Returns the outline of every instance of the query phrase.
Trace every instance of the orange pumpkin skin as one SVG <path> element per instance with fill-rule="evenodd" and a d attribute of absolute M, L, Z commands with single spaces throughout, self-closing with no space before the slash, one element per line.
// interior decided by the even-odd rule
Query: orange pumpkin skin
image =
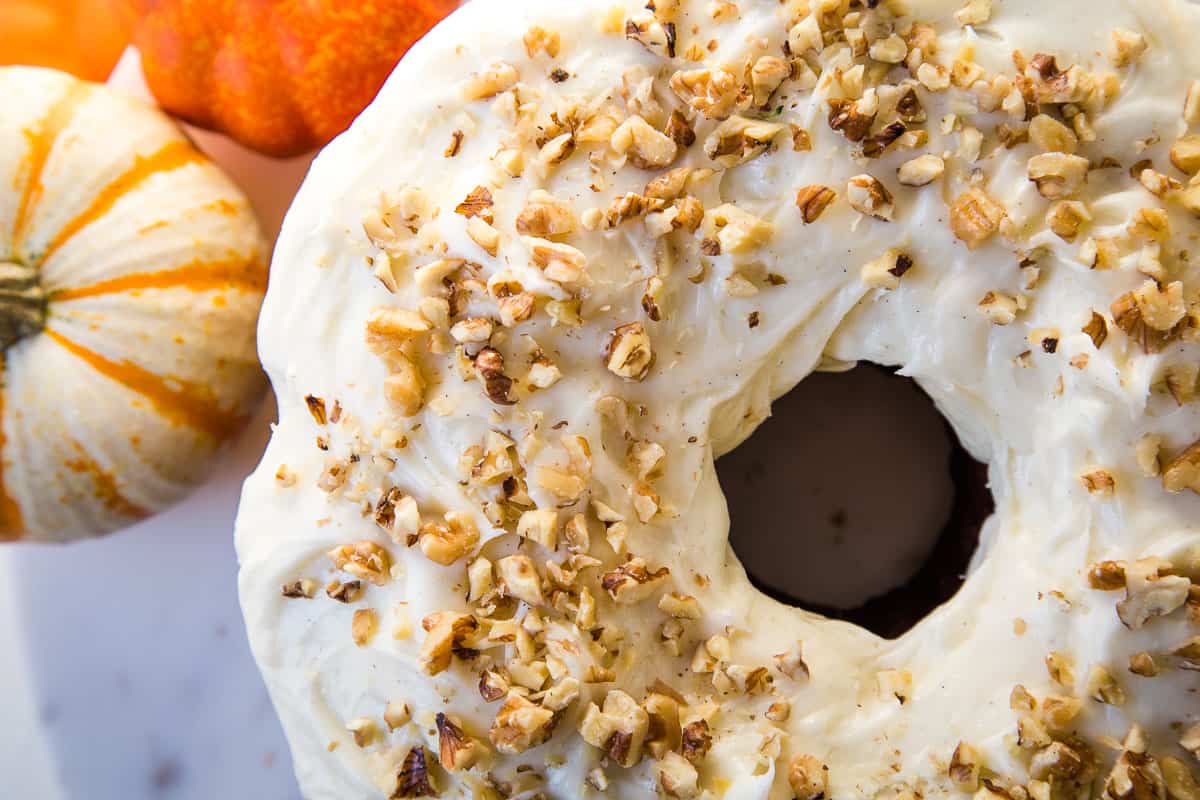
<path fill-rule="evenodd" d="M 68 72 L 85 79 L 99 81 L 106 79 L 129 40 L 130 17 L 121 0 L 0 0 L 0 65 L 24 65 L 49 67 Z"/>
<path fill-rule="evenodd" d="M 141 52 L 147 81 L 158 102 L 168 111 L 200 127 L 222 131 L 255 150 L 274 156 L 292 156 L 320 147 L 342 132 L 373 98 L 406 49 L 460 3 L 456 0 L 129 0 L 142 16 L 134 31 L 134 42 Z"/>

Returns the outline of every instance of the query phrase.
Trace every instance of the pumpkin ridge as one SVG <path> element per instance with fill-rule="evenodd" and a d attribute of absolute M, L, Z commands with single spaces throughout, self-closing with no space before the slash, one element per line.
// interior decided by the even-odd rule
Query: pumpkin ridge
<path fill-rule="evenodd" d="M 52 105 L 35 130 L 26 129 L 24 132 L 30 143 L 30 151 L 27 157 L 27 173 L 24 187 L 18 204 L 13 226 L 12 252 L 19 261 L 22 254 L 20 246 L 28 223 L 32 208 L 40 201 L 44 188 L 41 181 L 43 171 L 59 135 L 72 121 L 79 106 L 90 94 L 92 85 L 82 82 L 72 82 L 61 97 Z"/>
<path fill-rule="evenodd" d="M 223 441 L 238 431 L 247 422 L 247 417 L 218 409 L 210 390 L 197 384 L 177 380 L 169 382 L 165 379 L 128 361 L 117 362 L 75 342 L 48 327 L 44 333 L 60 346 L 86 363 L 99 373 L 147 398 L 157 411 L 167 419 L 205 433 L 217 441 Z"/>
<path fill-rule="evenodd" d="M 94 487 L 94 497 L 100 501 L 107 510 L 131 520 L 145 519 L 151 513 L 123 495 L 113 474 L 102 467 L 86 450 L 79 442 L 72 440 L 71 445 L 77 454 L 77 458 L 63 462 L 63 466 L 75 473 L 89 477 Z"/>
<path fill-rule="evenodd" d="M 133 165 L 99 192 L 89 207 L 62 227 L 37 260 L 36 264 L 43 263 L 67 241 L 84 227 L 102 217 L 123 197 L 153 175 L 174 170 L 189 164 L 204 162 L 204 157 L 189 141 L 181 139 L 169 142 L 149 156 L 137 156 Z"/>
<path fill-rule="evenodd" d="M 25 526 L 22 512 L 19 505 L 10 493 L 5 479 L 9 465 L 3 455 L 6 451 L 7 441 L 3 426 L 6 392 L 0 388 L 0 542 L 17 540 L 22 538 L 25 532 Z M 7 365 L 4 359 L 0 358 L 0 371 L 6 371 Z"/>
<path fill-rule="evenodd" d="M 263 292 L 266 288 L 266 271 L 262 262 L 256 255 L 247 260 L 233 259 L 217 261 L 198 260 L 174 269 L 130 274 L 80 287 L 57 289 L 49 293 L 48 302 L 63 302 L 111 294 L 150 289 L 186 288 L 195 291 L 224 288 L 238 288 L 246 291 Z"/>

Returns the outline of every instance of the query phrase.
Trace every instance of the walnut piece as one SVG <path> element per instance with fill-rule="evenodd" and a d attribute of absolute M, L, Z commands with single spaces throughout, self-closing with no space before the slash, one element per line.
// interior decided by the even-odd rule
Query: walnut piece
<path fill-rule="evenodd" d="M 668 568 L 662 567 L 652 573 L 648 568 L 645 561 L 640 558 L 633 558 L 615 569 L 601 576 L 601 586 L 615 602 L 621 605 L 632 605 L 643 601 L 656 592 L 667 582 L 670 572 Z"/>
<path fill-rule="evenodd" d="M 426 617 L 422 622 L 422 627 L 426 630 L 427 634 L 420 651 L 420 661 L 423 671 L 429 675 L 438 675 L 450 666 L 455 648 L 461 646 L 464 641 L 476 633 L 478 629 L 478 620 L 472 615 L 449 612 L 439 612 Z"/>
<path fill-rule="evenodd" d="M 452 512 L 446 515 L 443 521 L 431 521 L 421 526 L 418 533 L 418 544 L 425 556 L 435 563 L 445 566 L 450 566 L 468 554 L 479 541 L 479 531 L 471 517 L 467 514 Z"/>
<path fill-rule="evenodd" d="M 826 186 L 813 184 L 799 190 L 796 197 L 796 205 L 800 209 L 802 218 L 805 224 L 815 223 L 837 196 L 835 191 Z"/>
<path fill-rule="evenodd" d="M 950 209 L 950 221 L 952 232 L 971 249 L 977 248 L 993 236 L 998 230 L 1007 213 L 1003 207 L 982 189 L 974 187 L 967 190 L 956 199 Z"/>
<path fill-rule="evenodd" d="M 649 730 L 649 715 L 632 697 L 623 691 L 615 689 L 608 692 L 601 707 L 593 703 L 589 705 L 580 724 L 580 734 L 585 742 L 606 752 L 610 758 L 626 768 L 633 767 L 641 760 L 643 745 Z"/>
<path fill-rule="evenodd" d="M 1200 494 L 1200 440 L 1187 448 L 1174 458 L 1162 470 L 1162 482 L 1165 489 L 1170 492 L 1177 493 L 1187 489 Z"/>
<path fill-rule="evenodd" d="M 468 769 L 480 760 L 484 753 L 480 743 L 466 735 L 464 731 L 444 714 L 439 712 L 435 719 L 439 740 L 439 760 L 442 767 L 451 772 Z"/>
<path fill-rule="evenodd" d="M 807 754 L 799 753 L 792 757 L 789 763 L 787 777 L 789 785 L 797 800 L 823 800 L 827 793 L 828 775 L 828 768 L 815 757 Z"/>
<path fill-rule="evenodd" d="M 356 543 L 343 545 L 330 550 L 327 555 L 335 567 L 356 577 L 381 586 L 390 581 L 391 557 L 387 550 L 376 543 L 368 540 L 364 540 Z"/>
<path fill-rule="evenodd" d="M 860 213 L 886 221 L 891 221 L 894 214 L 895 205 L 891 194 L 879 180 L 867 174 L 862 174 L 849 179 L 847 186 L 847 198 L 851 206 Z"/>
<path fill-rule="evenodd" d="M 898 249 L 893 248 L 888 250 L 880 257 L 864 265 L 861 270 L 861 278 L 864 284 L 872 288 L 887 290 L 899 289 L 901 277 L 907 273 L 913 265 L 912 258 Z"/>
<path fill-rule="evenodd" d="M 427 762 L 425 748 L 418 746 L 411 749 L 405 757 L 398 771 L 394 790 L 390 796 L 393 800 L 404 798 L 437 797 L 438 793 L 432 781 Z"/>
<path fill-rule="evenodd" d="M 945 162 L 941 157 L 931 154 L 926 154 L 903 163 L 898 169 L 898 180 L 903 185 L 916 187 L 925 186 L 942 177 L 945 171 Z"/>
<path fill-rule="evenodd" d="M 645 379 L 654 361 L 654 355 L 649 335 L 641 322 L 632 322 L 618 327 L 612 332 L 605 357 L 606 365 L 610 372 L 627 380 L 640 381 Z"/>

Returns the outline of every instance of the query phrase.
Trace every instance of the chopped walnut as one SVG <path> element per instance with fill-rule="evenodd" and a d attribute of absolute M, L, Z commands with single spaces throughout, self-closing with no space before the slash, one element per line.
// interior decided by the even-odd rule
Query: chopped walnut
<path fill-rule="evenodd" d="M 886 221 L 892 221 L 895 205 L 891 194 L 881 182 L 872 176 L 864 174 L 850 179 L 847 185 L 847 198 L 851 206 L 860 213 Z"/>
<path fill-rule="evenodd" d="M 962 791 L 969 792 L 974 792 L 978 789 L 983 762 L 982 755 L 972 746 L 964 742 L 959 742 L 951 758 L 948 769 L 948 776 L 953 784 Z"/>
<path fill-rule="evenodd" d="M 327 596 L 336 601 L 346 604 L 356 602 L 362 594 L 363 590 L 362 582 L 357 580 L 353 581 L 343 582 L 335 580 L 326 586 L 326 592 Z"/>
<path fill-rule="evenodd" d="M 523 239 L 530 248 L 534 265 L 540 268 L 548 279 L 563 285 L 579 284 L 587 280 L 587 258 L 582 252 L 571 246 L 534 237 L 528 237 Z"/>
<path fill-rule="evenodd" d="M 531 194 L 525 206 L 517 217 L 516 228 L 521 235 L 552 239 L 569 235 L 576 230 L 576 218 L 569 206 L 558 201 L 547 193 L 539 191 Z"/>
<path fill-rule="evenodd" d="M 957 238 L 967 244 L 969 249 L 973 249 L 981 245 L 993 236 L 999 229 L 1001 223 L 1007 216 L 1005 209 L 982 189 L 972 187 L 958 197 L 951 207 L 950 214 L 951 229 Z"/>
<path fill-rule="evenodd" d="M 1023 295 L 1012 295 L 1002 292 L 990 291 L 979 301 L 978 308 L 994 325 L 1004 326 L 1012 324 L 1015 320 L 1018 313 L 1026 308 L 1027 300 Z"/>
<path fill-rule="evenodd" d="M 378 629 L 378 615 L 373 609 L 359 609 L 354 612 L 352 620 L 352 638 L 356 645 L 360 647 L 366 646 L 374 636 Z"/>
<path fill-rule="evenodd" d="M 721 123 L 705 141 L 705 154 L 723 167 L 730 168 L 743 164 L 763 154 L 785 127 L 781 124 L 733 116 Z"/>
<path fill-rule="evenodd" d="M 423 671 L 429 675 L 438 675 L 450 666 L 455 648 L 461 646 L 464 641 L 476 633 L 478 629 L 478 620 L 472 615 L 449 612 L 441 612 L 426 617 L 422 622 L 422 627 L 426 630 L 427 634 L 421 648 L 420 661 Z"/>
<path fill-rule="evenodd" d="M 967 0 L 966 4 L 955 12 L 955 20 L 961 27 L 981 25 L 989 21 L 992 13 L 992 0 Z"/>
<path fill-rule="evenodd" d="M 1089 697 L 1103 704 L 1116 706 L 1123 705 L 1125 701 L 1125 693 L 1112 674 L 1106 667 L 1097 664 L 1093 666 L 1089 672 L 1085 689 Z"/>
<path fill-rule="evenodd" d="M 512 555 L 500 559 L 496 564 L 496 571 L 505 589 L 506 593 L 532 606 L 539 606 L 545 604 L 540 578 L 531 558 L 523 555 Z"/>
<path fill-rule="evenodd" d="M 1163 242 L 1169 239 L 1171 235 L 1171 229 L 1169 217 L 1164 209 L 1142 208 L 1137 210 L 1127 227 L 1128 232 L 1134 237 L 1154 242 Z"/>
<path fill-rule="evenodd" d="M 1200 723 L 1195 723 L 1184 731 L 1179 741 L 1179 745 L 1196 759 L 1200 761 Z"/>
<path fill-rule="evenodd" d="M 445 515 L 444 521 L 432 521 L 421 525 L 418 534 L 418 543 L 425 556 L 435 563 L 445 566 L 452 565 L 469 553 L 479 543 L 479 531 L 471 517 L 467 514 L 451 512 Z"/>
<path fill-rule="evenodd" d="M 1074 242 L 1086 225 L 1092 221 L 1092 216 L 1090 211 L 1084 203 L 1077 201 L 1059 201 L 1052 205 L 1046 216 L 1047 224 L 1051 231 L 1067 242 Z"/>
<path fill-rule="evenodd" d="M 899 288 L 901 277 L 911 269 L 913 262 L 910 256 L 894 248 L 888 250 L 879 258 L 867 263 L 862 267 L 861 276 L 863 283 L 870 287 L 885 290 L 893 290 Z"/>
<path fill-rule="evenodd" d="M 1161 473 L 1160 453 L 1162 445 L 1162 440 L 1159 436 L 1148 434 L 1141 437 L 1135 445 L 1135 460 L 1144 476 L 1148 478 L 1158 477 Z"/>
<path fill-rule="evenodd" d="M 641 117 L 634 115 L 625 120 L 613 133 L 610 142 L 614 151 L 627 156 L 631 164 L 641 169 L 654 170 L 669 166 L 677 158 L 678 146 L 671 137 L 657 130 Z"/>
<path fill-rule="evenodd" d="M 1172 147 L 1170 153 L 1171 162 L 1179 169 L 1189 175 L 1195 175 L 1200 172 L 1200 134 L 1189 134 L 1178 139 Z"/>
<path fill-rule="evenodd" d="M 457 322 L 450 328 L 450 333 L 456 342 L 463 343 L 483 343 L 489 341 L 493 333 L 494 329 L 492 321 L 484 317 L 470 317 Z"/>
<path fill-rule="evenodd" d="M 1031 142 L 1043 153 L 1051 153 L 1074 154 L 1078 148 L 1079 140 L 1076 134 L 1061 122 L 1046 114 L 1039 114 L 1030 121 L 1028 134 Z"/>
<path fill-rule="evenodd" d="M 468 218 L 479 217 L 490 224 L 493 220 L 493 212 L 494 202 L 491 190 L 484 186 L 476 186 L 455 209 L 455 213 Z"/>
<path fill-rule="evenodd" d="M 1153 618 L 1168 615 L 1180 608 L 1187 602 L 1190 585 L 1189 579 L 1182 576 L 1161 574 L 1163 563 L 1156 559 L 1141 559 L 1126 566 L 1126 597 L 1117 604 L 1118 617 L 1125 626 L 1136 631 Z"/>
<path fill-rule="evenodd" d="M 1120 562 L 1108 560 L 1091 565 L 1088 570 L 1088 583 L 1091 588 L 1100 591 L 1115 591 L 1125 588 L 1126 583 L 1125 566 Z"/>
<path fill-rule="evenodd" d="M 641 760 L 643 745 L 649 730 L 649 715 L 633 698 L 623 691 L 615 689 L 609 691 L 604 700 L 602 708 L 594 703 L 590 704 L 580 725 L 580 734 L 585 742 L 606 752 L 609 757 L 626 768 L 634 766 Z"/>
<path fill-rule="evenodd" d="M 492 403 L 503 406 L 515 405 L 516 400 L 511 397 L 513 382 L 504 372 L 504 358 L 496 349 L 489 347 L 483 347 L 475 357 L 474 365 L 487 396 Z"/>
<path fill-rule="evenodd" d="M 1119 27 L 1111 32 L 1111 46 L 1109 58 L 1113 65 L 1119 68 L 1128 66 L 1138 62 L 1146 51 L 1148 46 L 1145 38 L 1142 34 Z"/>
<path fill-rule="evenodd" d="M 1157 676 L 1159 672 L 1159 668 L 1152 654 L 1145 652 L 1139 652 L 1130 656 L 1129 665 L 1129 671 L 1138 676 L 1151 678 Z"/>
<path fill-rule="evenodd" d="M 887 37 L 879 39 L 871 43 L 869 49 L 870 58 L 876 61 L 889 64 L 898 64 L 904 61 L 908 53 L 908 46 L 904 39 L 893 33 Z"/>
<path fill-rule="evenodd" d="M 667 797 L 678 798 L 696 798 L 700 796 L 699 775 L 695 767 L 681 755 L 673 752 L 666 752 L 654 766 L 654 770 L 659 787 Z"/>
<path fill-rule="evenodd" d="M 1104 796 L 1110 800 L 1135 800 L 1135 798 L 1145 798 L 1149 800 L 1165 800 L 1167 794 L 1162 772 L 1157 762 L 1147 754 L 1148 744 L 1145 733 L 1136 723 L 1130 729 L 1123 744 L 1123 750 L 1107 779 L 1104 788 Z"/>
<path fill-rule="evenodd" d="M 826 797 L 828 789 L 828 768 L 816 758 L 808 754 L 798 753 L 792 757 L 789 763 L 787 776 L 789 785 L 797 800 L 822 800 Z"/>
<path fill-rule="evenodd" d="M 515 86 L 519 79 L 519 74 L 516 68 L 510 64 L 504 63 L 497 63 L 480 72 L 472 74 L 464 86 L 464 94 L 467 100 L 478 100 L 491 98 Z"/>
<path fill-rule="evenodd" d="M 1160 765 L 1168 795 L 1175 800 L 1200 800 L 1200 783 L 1193 775 L 1189 767 L 1182 760 L 1169 756 L 1160 758 Z"/>
<path fill-rule="evenodd" d="M 873 103 L 866 100 L 855 101 L 840 99 L 833 99 L 829 101 L 830 107 L 828 122 L 830 128 L 843 134 L 850 142 L 862 142 L 870 132 L 878 113 L 877 102 Z"/>
<path fill-rule="evenodd" d="M 898 169 L 898 180 L 903 185 L 916 187 L 925 186 L 942 177 L 945 170 L 945 162 L 941 157 L 930 154 L 926 154 L 903 163 Z"/>
<path fill-rule="evenodd" d="M 837 196 L 835 191 L 828 187 L 814 184 L 805 187 L 799 190 L 796 197 L 796 204 L 800 211 L 805 224 L 815 223 Z"/>
<path fill-rule="evenodd" d="M 1051 695 L 1044 698 L 1040 710 L 1040 719 L 1050 731 L 1059 734 L 1067 733 L 1082 710 L 1082 703 L 1078 698 L 1056 695 Z"/>
<path fill-rule="evenodd" d="M 645 379 L 654 361 L 654 356 L 650 338 L 641 322 L 632 322 L 618 327 L 612 332 L 605 356 L 606 365 L 609 371 L 618 376 L 628 380 L 641 381 Z"/>
<path fill-rule="evenodd" d="M 546 741 L 550 736 L 557 722 L 557 714 L 536 704 L 519 694 L 511 693 L 499 710 L 489 732 L 489 737 L 496 749 L 504 754 L 517 755 Z"/>
<path fill-rule="evenodd" d="M 437 797 L 438 793 L 428 768 L 425 748 L 418 746 L 409 750 L 398 771 L 394 790 L 390 796 L 392 798 L 406 798 Z"/>
<path fill-rule="evenodd" d="M 1108 498 L 1114 495 L 1116 488 L 1116 480 L 1110 471 L 1103 469 L 1096 469 L 1079 476 L 1088 493 L 1102 498 Z"/>
<path fill-rule="evenodd" d="M 1191 125 L 1195 125 L 1200 124 L 1200 78 L 1191 83 L 1187 92 L 1183 112 L 1183 117 L 1185 122 Z"/>
<path fill-rule="evenodd" d="M 1069 780 L 1076 778 L 1083 772 L 1085 765 L 1083 758 L 1078 751 L 1060 741 L 1055 741 L 1035 752 L 1030 764 L 1030 773 L 1036 780 L 1048 780 L 1052 779 Z"/>
<path fill-rule="evenodd" d="M 689 723 L 683 727 L 681 737 L 681 753 L 688 761 L 695 763 L 704 759 L 711 748 L 712 740 L 708 722 L 701 719 Z"/>
<path fill-rule="evenodd" d="M 391 558 L 387 550 L 372 541 L 364 540 L 354 544 L 348 544 L 337 547 L 327 553 L 335 568 L 378 585 L 385 585 L 390 578 Z"/>
<path fill-rule="evenodd" d="M 1086 158 L 1065 153 L 1053 152 L 1037 155 L 1029 160 L 1027 171 L 1029 180 L 1034 182 L 1042 196 L 1051 199 L 1073 196 L 1087 180 L 1090 163 Z"/>
<path fill-rule="evenodd" d="M 1200 494 L 1200 441 L 1197 441 L 1175 457 L 1163 467 L 1162 478 L 1163 486 L 1168 491 L 1177 493 L 1187 489 Z"/>
<path fill-rule="evenodd" d="M 765 56 L 758 58 L 751 69 L 751 83 L 754 106 L 765 107 L 769 102 L 771 97 L 779 87 L 791 74 L 791 65 L 783 59 L 773 56 Z"/>
<path fill-rule="evenodd" d="M 625 27 L 625 38 L 638 42 L 651 52 L 657 55 L 667 58 L 675 58 L 676 52 L 676 28 L 674 23 L 670 22 L 662 23 L 650 12 L 639 12 L 626 20 Z"/>
<path fill-rule="evenodd" d="M 669 82 L 671 88 L 679 99 L 709 119 L 725 119 L 731 114 L 737 102 L 740 88 L 737 78 L 729 72 L 718 68 L 674 72 Z"/>
<path fill-rule="evenodd" d="M 557 548 L 558 534 L 558 512 L 553 509 L 536 509 L 523 512 L 517 525 L 517 534 L 521 537 L 535 542 L 552 551 Z"/>
<path fill-rule="evenodd" d="M 320 585 L 314 580 L 306 578 L 282 585 L 281 593 L 283 597 L 291 599 L 312 599 Z"/>
<path fill-rule="evenodd" d="M 558 58 L 561 46 L 561 37 L 557 32 L 549 31 L 539 26 L 532 26 L 524 35 L 523 40 L 527 54 L 531 58 L 535 57 L 538 52 L 544 52 L 551 58 Z"/>
<path fill-rule="evenodd" d="M 451 772 L 469 769 L 483 756 L 484 750 L 480 743 L 466 735 L 462 728 L 440 711 L 435 718 L 439 741 L 439 760 L 442 767 Z"/>
<path fill-rule="evenodd" d="M 1051 679 L 1065 688 L 1072 689 L 1075 680 L 1070 658 L 1067 654 L 1060 651 L 1053 651 L 1046 656 L 1045 663 Z"/>
<path fill-rule="evenodd" d="M 605 573 L 601 578 L 601 586 L 616 603 L 623 605 L 636 604 L 650 597 L 667 582 L 670 572 L 668 568 L 662 567 L 652 573 L 648 568 L 645 561 L 640 558 L 632 558 L 612 571 Z"/>
<path fill-rule="evenodd" d="M 386 705 L 383 715 L 383 719 L 389 730 L 394 731 L 406 725 L 411 719 L 411 711 L 407 703 L 392 701 Z"/>
<path fill-rule="evenodd" d="M 671 592 L 661 596 L 657 607 L 672 618 L 697 620 L 702 618 L 701 608 L 696 598 L 692 596 Z"/>
<path fill-rule="evenodd" d="M 479 215 L 468 218 L 466 229 L 468 236 L 487 253 L 492 256 L 496 256 L 499 252 L 500 232 Z"/>

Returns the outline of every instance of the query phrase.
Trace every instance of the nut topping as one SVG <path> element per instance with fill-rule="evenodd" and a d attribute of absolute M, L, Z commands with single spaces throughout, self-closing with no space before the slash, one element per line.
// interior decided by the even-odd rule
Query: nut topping
<path fill-rule="evenodd" d="M 641 322 L 632 322 L 618 327 L 611 334 L 605 358 L 608 370 L 619 377 L 634 381 L 641 381 L 645 379 L 654 361 L 654 356 L 649 336 Z"/>

